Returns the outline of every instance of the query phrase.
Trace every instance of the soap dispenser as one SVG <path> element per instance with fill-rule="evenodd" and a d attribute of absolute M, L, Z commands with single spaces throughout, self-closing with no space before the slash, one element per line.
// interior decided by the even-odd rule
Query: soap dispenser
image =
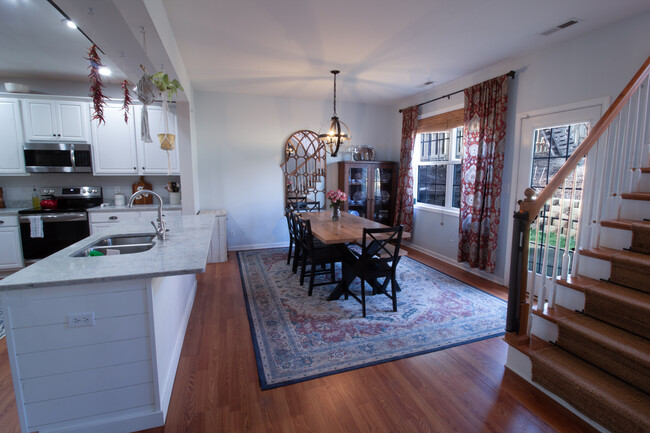
<path fill-rule="evenodd" d="M 32 203 L 33 209 L 39 209 L 41 208 L 40 203 L 40 199 L 35 186 L 33 188 L 32 199 Z"/>

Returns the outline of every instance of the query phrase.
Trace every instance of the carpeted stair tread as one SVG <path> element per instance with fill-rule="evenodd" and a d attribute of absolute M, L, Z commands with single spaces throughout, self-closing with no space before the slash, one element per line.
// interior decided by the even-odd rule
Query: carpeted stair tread
<path fill-rule="evenodd" d="M 550 347 L 532 353 L 530 357 L 532 362 L 532 380 L 566 401 L 586 416 L 613 432 L 638 433 L 650 431 L 650 396 L 565 351 L 558 347 Z"/>
<path fill-rule="evenodd" d="M 646 254 L 650 254 L 650 222 L 635 222 L 631 224 L 632 238 L 631 249 L 637 252 Z"/>
<path fill-rule="evenodd" d="M 650 255 L 636 252 L 626 251 L 621 251 L 611 257 L 611 264 L 610 281 L 614 283 L 622 285 L 646 292 L 650 294 L 650 278 L 647 277 L 650 275 Z"/>
<path fill-rule="evenodd" d="M 612 375 L 650 394 L 650 340 L 643 338 L 582 314 L 578 314 L 557 320 L 558 330 L 557 345 L 570 353 L 606 371 Z"/>
<path fill-rule="evenodd" d="M 585 304 L 584 313 L 590 316 L 643 337 L 650 339 L 650 294 L 605 282 L 600 282 L 585 288 Z"/>

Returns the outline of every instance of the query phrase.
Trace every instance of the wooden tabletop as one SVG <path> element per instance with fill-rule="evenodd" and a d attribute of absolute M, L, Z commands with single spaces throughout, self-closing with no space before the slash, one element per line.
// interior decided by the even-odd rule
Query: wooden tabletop
<path fill-rule="evenodd" d="M 312 232 L 315 237 L 326 244 L 335 244 L 353 242 L 361 243 L 363 238 L 363 228 L 385 228 L 389 226 L 368 219 L 342 212 L 339 221 L 332 221 L 331 217 L 332 211 L 321 211 L 319 212 L 305 212 L 300 214 L 301 218 L 310 220 Z M 402 239 L 410 239 L 410 232 L 403 232 Z"/>

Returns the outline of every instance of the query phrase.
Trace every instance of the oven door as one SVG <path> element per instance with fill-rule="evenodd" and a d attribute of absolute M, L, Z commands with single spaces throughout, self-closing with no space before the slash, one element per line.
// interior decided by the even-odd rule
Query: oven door
<path fill-rule="evenodd" d="M 33 214 L 20 214 L 20 224 L 24 260 L 40 259 L 46 257 L 64 248 L 89 236 L 88 216 L 86 212 L 67 212 L 63 213 Z M 43 222 L 43 237 L 31 237 L 31 227 L 28 216 L 40 215 Z"/>

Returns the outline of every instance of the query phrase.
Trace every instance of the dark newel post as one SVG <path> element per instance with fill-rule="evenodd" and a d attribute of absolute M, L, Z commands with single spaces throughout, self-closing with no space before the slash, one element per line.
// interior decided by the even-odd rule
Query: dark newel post
<path fill-rule="evenodd" d="M 507 314 L 506 331 L 518 333 L 519 329 L 521 311 L 520 307 L 521 301 L 521 292 L 523 261 L 528 259 L 524 256 L 524 252 L 528 238 L 524 236 L 528 218 L 528 213 L 523 211 L 514 212 L 514 220 L 510 268 L 509 287 L 509 292 L 507 310 Z"/>

